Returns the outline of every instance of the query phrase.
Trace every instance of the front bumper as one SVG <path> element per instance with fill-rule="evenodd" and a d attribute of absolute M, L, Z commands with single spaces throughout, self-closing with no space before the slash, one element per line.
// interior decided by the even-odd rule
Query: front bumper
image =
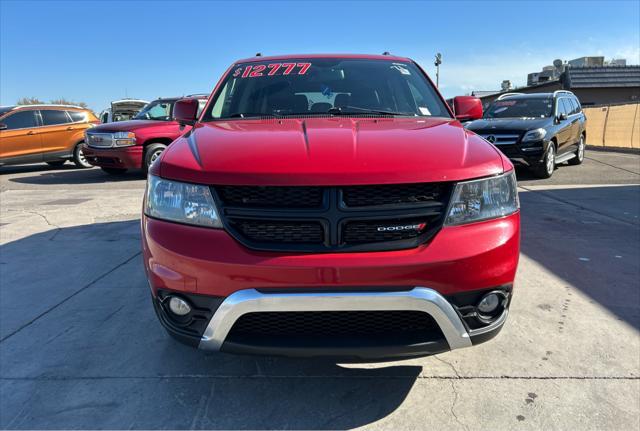
<path fill-rule="evenodd" d="M 516 165 L 531 167 L 534 167 L 544 162 L 544 155 L 549 142 L 547 141 L 533 141 L 525 144 L 520 143 L 505 145 L 495 145 L 499 150 L 508 157 L 510 161 Z"/>
<path fill-rule="evenodd" d="M 143 147 L 138 145 L 126 147 L 112 148 L 97 148 L 84 145 L 83 150 L 84 155 L 91 164 L 95 166 L 122 169 L 137 169 L 142 167 Z"/>
<path fill-rule="evenodd" d="M 202 349 L 241 353 L 275 354 L 291 356 L 313 356 L 322 355 L 363 358 L 407 357 L 425 355 L 469 346 L 490 339 L 499 332 L 506 319 L 508 308 L 488 326 L 472 325 L 462 311 L 465 305 L 459 297 L 472 297 L 475 302 L 479 293 L 504 286 L 509 292 L 515 276 L 519 253 L 519 213 L 499 219 L 466 225 L 443 228 L 429 243 L 413 249 L 381 252 L 290 254 L 252 251 L 242 246 L 222 230 L 201 228 L 160 221 L 142 216 L 144 263 L 159 318 L 170 333 Z M 250 313 L 308 311 L 331 311 L 384 310 L 415 310 L 429 314 L 437 323 L 443 337 L 419 343 L 405 342 L 401 339 L 367 343 L 306 344 L 302 342 L 237 341 L 227 337 L 239 317 Z M 200 301 L 198 321 L 188 328 L 173 325 L 161 301 L 169 293 Z"/>

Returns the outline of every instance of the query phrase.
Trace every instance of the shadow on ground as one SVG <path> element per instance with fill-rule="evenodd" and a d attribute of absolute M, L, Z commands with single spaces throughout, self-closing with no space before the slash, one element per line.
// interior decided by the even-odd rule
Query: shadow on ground
<path fill-rule="evenodd" d="M 522 216 L 522 231 L 521 253 L 531 258 L 551 272 L 588 296 L 622 320 L 640 330 L 640 186 L 617 186 L 612 187 L 594 187 L 528 191 L 520 193 Z"/>
<path fill-rule="evenodd" d="M 389 416 L 401 407 L 423 368 L 418 366 L 400 365 L 375 368 L 339 365 L 330 361 L 209 354 L 179 344 L 167 336 L 153 313 L 141 263 L 138 220 L 72 227 L 37 234 L 3 245 L 1 260 L 0 320 L 3 337 L 0 343 L 0 427 L 9 428 L 117 428 L 344 429 L 367 425 Z M 522 192 L 522 252 L 629 324 L 639 329 L 640 231 L 637 221 L 640 187 L 624 186 Z M 34 264 L 34 256 L 47 256 Z"/>
<path fill-rule="evenodd" d="M 35 174 L 27 176 L 12 177 L 8 181 L 22 184 L 43 185 L 62 185 L 85 184 L 94 184 L 138 180 L 144 180 L 145 176 L 142 170 L 130 170 L 122 174 L 114 175 L 107 174 L 98 168 L 84 169 L 77 168 L 71 163 L 67 163 L 61 167 L 51 167 L 45 164 L 24 165 L 16 166 L 8 166 L 0 168 L 0 179 L 3 175 L 16 174 Z"/>
<path fill-rule="evenodd" d="M 0 427 L 5 428 L 141 428 L 346 429 L 366 425 L 388 416 L 402 404 L 422 370 L 419 366 L 398 365 L 369 369 L 353 364 L 342 366 L 330 361 L 210 354 L 177 343 L 166 334 L 153 313 L 139 252 L 139 220 L 100 223 L 39 233 L 4 245 L 2 251 L 0 305 L 3 333 L 0 348 L 1 375 L 0 382 Z M 42 265 L 33 265 L 33 253 L 48 257 Z"/>

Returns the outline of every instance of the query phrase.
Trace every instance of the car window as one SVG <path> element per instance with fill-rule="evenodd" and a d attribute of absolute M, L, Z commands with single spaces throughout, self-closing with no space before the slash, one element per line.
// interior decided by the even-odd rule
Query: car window
<path fill-rule="evenodd" d="M 78 111 L 67 111 L 73 122 L 83 122 L 87 120 L 87 116 L 86 112 Z"/>
<path fill-rule="evenodd" d="M 37 127 L 37 123 L 34 111 L 30 110 L 16 112 L 7 117 L 3 118 L 0 122 L 5 124 L 8 130 L 20 129 Z"/>
<path fill-rule="evenodd" d="M 566 102 L 566 98 L 562 98 L 557 100 L 557 111 L 558 115 L 562 114 L 569 115 L 570 109 L 569 110 Z"/>
<path fill-rule="evenodd" d="M 59 110 L 41 110 L 40 112 L 42 117 L 43 123 L 46 126 L 64 124 L 70 122 L 70 118 L 67 115 L 65 111 Z"/>
<path fill-rule="evenodd" d="M 573 101 L 576 106 L 576 110 L 577 109 L 576 113 L 580 113 L 582 110 L 581 105 L 578 99 L 577 98 L 573 99 Z"/>
<path fill-rule="evenodd" d="M 167 121 L 171 120 L 173 101 L 155 101 L 146 105 L 133 119 L 142 120 L 148 120 Z"/>
<path fill-rule="evenodd" d="M 563 101 L 565 105 L 565 109 L 567 113 L 567 115 L 571 115 L 573 110 L 573 106 L 569 98 L 564 98 Z"/>

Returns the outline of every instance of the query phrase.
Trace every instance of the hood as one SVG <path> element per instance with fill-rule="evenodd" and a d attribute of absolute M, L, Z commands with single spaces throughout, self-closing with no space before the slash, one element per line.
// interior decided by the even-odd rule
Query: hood
<path fill-rule="evenodd" d="M 502 158 L 495 148 L 477 136 L 468 132 L 455 120 L 439 118 L 419 119 L 354 119 L 335 117 L 325 118 L 270 120 L 247 120 L 198 124 L 194 129 L 173 143 L 163 154 L 158 173 L 165 178 L 205 184 L 248 185 L 345 185 L 405 183 L 460 180 L 497 174 L 503 172 Z"/>
<path fill-rule="evenodd" d="M 171 123 L 166 121 L 144 120 L 130 120 L 128 121 L 124 121 L 109 123 L 102 124 L 95 127 L 91 129 L 91 132 L 96 133 L 110 132 L 127 131 L 134 131 L 142 128 L 151 127 L 156 127 L 159 125 Z"/>
<path fill-rule="evenodd" d="M 133 100 L 135 99 L 128 100 L 120 100 L 111 102 L 112 113 L 116 113 L 122 111 L 128 112 L 131 111 L 138 111 L 142 109 L 145 105 L 149 103 L 149 102 L 141 100 Z"/>
<path fill-rule="evenodd" d="M 551 118 L 489 118 L 472 121 L 465 126 L 467 129 L 475 132 L 480 131 L 492 131 L 509 130 L 524 131 L 547 126 Z"/>

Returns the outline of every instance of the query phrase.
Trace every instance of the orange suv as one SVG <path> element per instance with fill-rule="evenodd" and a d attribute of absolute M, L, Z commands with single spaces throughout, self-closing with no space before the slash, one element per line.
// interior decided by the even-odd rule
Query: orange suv
<path fill-rule="evenodd" d="M 75 106 L 57 105 L 25 105 L 21 106 L 0 107 L 0 165 L 37 163 L 45 162 L 52 166 L 60 166 L 70 159 L 80 168 L 88 168 L 92 166 L 86 160 L 81 145 L 84 141 L 84 131 L 100 122 L 90 110 Z"/>

